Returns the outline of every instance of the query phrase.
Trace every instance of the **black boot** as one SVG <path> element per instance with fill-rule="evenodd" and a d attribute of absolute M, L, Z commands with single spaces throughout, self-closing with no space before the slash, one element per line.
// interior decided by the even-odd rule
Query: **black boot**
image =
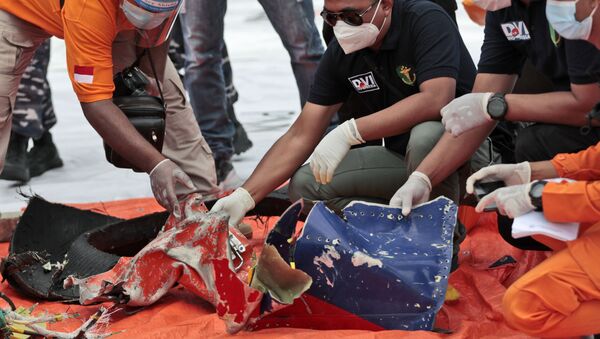
<path fill-rule="evenodd" d="M 228 116 L 234 124 L 235 128 L 235 133 L 233 139 L 234 154 L 238 155 L 245 152 L 250 149 L 254 145 L 248 137 L 246 132 L 242 124 L 238 121 L 232 104 L 228 104 Z"/>
<path fill-rule="evenodd" d="M 4 168 L 0 175 L 0 179 L 15 181 L 26 182 L 30 180 L 30 172 L 27 163 L 27 150 L 29 138 L 12 132 L 9 142 Z"/>
<path fill-rule="evenodd" d="M 38 176 L 49 170 L 63 166 L 63 162 L 59 156 L 57 148 L 53 142 L 51 132 L 46 131 L 39 140 L 34 140 L 34 145 L 27 155 L 29 170 L 32 177 Z"/>

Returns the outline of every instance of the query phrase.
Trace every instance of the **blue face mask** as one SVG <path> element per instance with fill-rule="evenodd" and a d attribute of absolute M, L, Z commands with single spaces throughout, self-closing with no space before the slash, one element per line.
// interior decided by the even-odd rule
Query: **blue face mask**
<path fill-rule="evenodd" d="M 592 12 L 588 17 L 581 21 L 578 21 L 575 16 L 577 0 L 575 1 L 566 1 L 548 0 L 546 6 L 546 15 L 549 22 L 555 30 L 558 33 L 565 38 L 573 40 L 576 39 L 587 40 L 591 34 L 592 24 L 592 16 L 597 7 Z"/>
<path fill-rule="evenodd" d="M 127 19 L 137 28 L 144 30 L 149 30 L 153 29 L 157 27 L 162 23 L 172 14 L 171 11 L 161 12 L 156 13 L 148 11 L 144 9 L 134 5 L 126 0 L 122 2 L 121 8 Z"/>

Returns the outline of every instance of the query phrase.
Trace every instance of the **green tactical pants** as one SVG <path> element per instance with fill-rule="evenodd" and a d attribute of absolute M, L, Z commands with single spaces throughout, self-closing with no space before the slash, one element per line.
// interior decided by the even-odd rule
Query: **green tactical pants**
<path fill-rule="evenodd" d="M 316 182 L 313 174 L 308 164 L 301 167 L 293 176 L 289 186 L 289 194 L 292 201 L 304 198 L 306 214 L 316 201 L 324 201 L 328 207 L 338 213 L 351 201 L 358 200 L 379 203 L 387 205 L 394 194 L 406 181 L 408 177 L 431 151 L 444 133 L 444 126 L 439 121 L 428 121 L 420 124 L 412 128 L 405 157 L 381 146 L 370 146 L 352 150 L 347 155 L 342 161 L 334 173 L 332 181 L 326 185 L 322 185 Z M 488 165 L 492 162 L 493 155 L 487 139 L 479 148 L 468 163 L 464 165 L 457 171 L 433 188 L 430 199 L 445 196 L 458 204 L 463 194 L 466 179 L 470 173 Z M 466 231 L 463 225 L 458 222 L 454 233 L 451 271 L 455 270 L 458 266 L 459 245 L 464 239 Z M 439 159 L 441 165 L 445 159 Z"/>
<path fill-rule="evenodd" d="M 382 146 L 370 146 L 351 150 L 342 161 L 334 173 L 332 181 L 327 186 L 317 183 L 309 166 L 305 165 L 298 170 L 292 178 L 289 188 L 290 198 L 294 201 L 301 198 L 305 198 L 307 212 L 315 201 L 324 201 L 330 209 L 338 212 L 350 202 L 356 200 L 387 204 L 396 191 L 405 183 L 408 177 L 431 151 L 444 133 L 444 126 L 438 121 L 428 121 L 415 126 L 411 131 L 405 157 Z M 476 153 L 470 163 L 451 175 L 442 182 L 433 188 L 430 198 L 433 199 L 439 196 L 444 196 L 458 203 L 466 178 L 472 169 L 476 170 L 490 163 L 487 140 Z M 444 159 L 438 159 L 442 164 Z"/>

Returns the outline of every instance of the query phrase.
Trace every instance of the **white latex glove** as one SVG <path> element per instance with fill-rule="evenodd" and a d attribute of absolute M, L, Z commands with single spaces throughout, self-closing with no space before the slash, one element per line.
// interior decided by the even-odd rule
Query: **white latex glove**
<path fill-rule="evenodd" d="M 390 206 L 395 207 L 402 208 L 402 214 L 407 217 L 412 208 L 412 206 L 424 203 L 428 201 L 432 187 L 430 180 L 425 174 L 416 171 L 411 174 L 406 182 L 394 195 L 390 201 Z"/>
<path fill-rule="evenodd" d="M 469 177 L 466 182 L 466 192 L 473 195 L 475 182 L 480 181 L 484 182 L 503 181 L 506 186 L 520 185 L 528 183 L 531 181 L 531 168 L 529 162 L 524 162 L 516 164 L 502 164 L 486 167 L 481 169 Z"/>
<path fill-rule="evenodd" d="M 529 194 L 532 183 L 527 183 L 525 184 L 505 187 L 498 189 L 484 197 L 481 200 L 476 207 L 476 212 L 481 212 L 490 204 L 495 203 L 500 214 L 505 215 L 512 219 L 527 213 L 531 211 L 535 210 L 535 206 L 532 205 L 530 196 Z"/>
<path fill-rule="evenodd" d="M 238 226 L 248 211 L 249 211 L 255 207 L 255 201 L 247 190 L 242 187 L 238 187 L 233 193 L 226 197 L 219 199 L 213 206 L 210 212 L 224 211 L 229 217 L 229 226 L 234 227 Z"/>
<path fill-rule="evenodd" d="M 172 213 L 177 219 L 181 218 L 181 211 L 175 189 L 176 184 L 179 183 L 190 189 L 190 193 L 197 191 L 197 189 L 192 181 L 189 177 L 179 166 L 169 159 L 165 159 L 157 164 L 152 170 L 149 175 L 151 183 L 151 187 L 154 195 L 159 204 Z"/>
<path fill-rule="evenodd" d="M 445 127 L 446 131 L 450 133 L 454 136 L 458 136 L 469 130 L 482 125 L 486 122 L 493 120 L 487 112 L 487 106 L 489 98 L 494 94 L 492 93 L 469 93 L 455 99 L 441 109 L 442 122 Z"/>
<path fill-rule="evenodd" d="M 314 151 L 310 163 L 310 167 L 317 182 L 321 184 L 327 184 L 331 181 L 335 170 L 353 145 L 365 143 L 358 130 L 354 119 L 350 119 L 337 127 L 325 136 L 317 146 Z"/>

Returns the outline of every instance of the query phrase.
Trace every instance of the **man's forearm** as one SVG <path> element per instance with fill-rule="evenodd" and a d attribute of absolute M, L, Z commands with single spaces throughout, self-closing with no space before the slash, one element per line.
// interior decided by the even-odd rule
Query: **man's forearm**
<path fill-rule="evenodd" d="M 554 92 L 539 94 L 509 94 L 506 98 L 509 109 L 506 116 L 506 120 L 515 121 L 538 122 L 576 126 L 583 126 L 587 124 L 586 114 L 592 109 L 594 105 L 600 98 L 600 91 L 597 92 L 595 98 L 585 99 L 579 98 L 571 92 Z"/>
<path fill-rule="evenodd" d="M 540 180 L 554 178 L 558 177 L 556 170 L 550 161 L 543 161 L 539 162 L 530 162 L 531 172 L 531 180 Z"/>
<path fill-rule="evenodd" d="M 450 133 L 446 132 L 430 153 L 417 168 L 417 171 L 424 173 L 430 178 L 432 185 L 436 185 L 443 181 L 453 173 L 469 159 L 495 127 L 495 122 L 491 122 L 466 132 L 457 137 L 452 136 Z M 507 93 L 511 92 L 517 79 L 517 75 L 505 74 L 499 74 L 479 73 L 476 78 L 473 88 L 473 93 L 493 92 L 503 93 Z"/>
<path fill-rule="evenodd" d="M 166 158 L 159 152 L 139 134 L 119 108 L 113 104 L 110 100 L 105 100 L 100 102 L 88 103 L 82 103 L 82 108 L 86 118 L 107 144 L 120 155 L 136 167 L 148 173 L 153 169 L 156 164 Z"/>
<path fill-rule="evenodd" d="M 322 106 L 307 102 L 298 118 L 286 133 L 273 145 L 260 162 L 250 177 L 243 186 L 251 195 L 255 202 L 259 201 L 291 177 L 296 170 L 303 164 L 313 151 L 324 133 L 333 115 L 342 105 Z"/>
<path fill-rule="evenodd" d="M 266 154 L 260 162 L 248 180 L 244 183 L 243 187 L 250 193 L 255 202 L 260 201 L 271 192 L 290 178 L 293 174 L 308 158 L 318 143 L 319 139 L 310 140 L 304 136 L 288 132 L 277 141 Z"/>
<path fill-rule="evenodd" d="M 467 132 L 458 137 L 454 137 L 446 131 L 440 140 L 429 154 L 418 167 L 417 171 L 424 173 L 428 176 L 433 186 L 437 185 L 444 180 L 466 162 L 468 161 L 493 129 L 496 123 L 490 123 Z"/>

